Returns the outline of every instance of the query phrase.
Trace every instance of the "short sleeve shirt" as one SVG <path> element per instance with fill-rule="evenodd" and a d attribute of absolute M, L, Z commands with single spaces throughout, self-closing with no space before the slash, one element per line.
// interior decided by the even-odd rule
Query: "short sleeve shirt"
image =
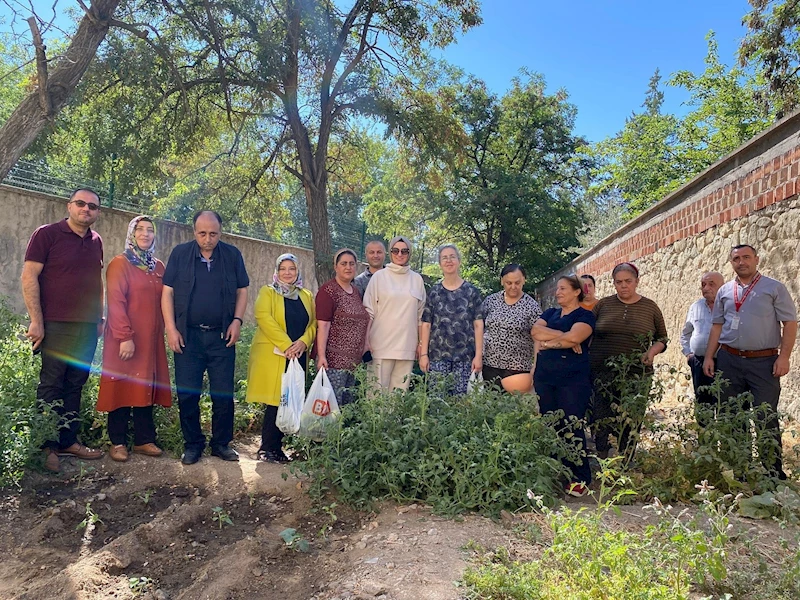
<path fill-rule="evenodd" d="M 515 304 L 506 304 L 504 292 L 498 292 L 487 297 L 482 305 L 485 324 L 484 341 L 484 364 L 494 368 L 524 371 L 532 369 L 534 344 L 531 335 L 532 327 L 542 314 L 539 304 L 526 293 Z"/>
<path fill-rule="evenodd" d="M 705 299 L 701 298 L 690 306 L 682 331 L 680 339 L 682 352 L 686 356 L 693 354 L 699 357 L 704 357 L 706 353 L 708 339 L 712 324 L 712 313 L 708 306 Z"/>
<path fill-rule="evenodd" d="M 456 290 L 449 290 L 440 283 L 435 284 L 428 294 L 421 320 L 431 324 L 431 330 L 428 351 L 429 361 L 471 362 L 475 355 L 474 321 L 483 319 L 481 294 L 477 288 L 465 280 Z"/>
<path fill-rule="evenodd" d="M 738 286 L 738 295 L 740 302 L 747 288 L 735 280 L 726 283 L 719 289 L 712 312 L 712 323 L 723 324 L 719 342 L 740 350 L 751 351 L 779 348 L 781 341 L 781 322 L 797 321 L 796 307 L 786 287 L 776 280 L 762 275 L 745 299 L 738 312 L 735 307 L 734 286 Z M 738 327 L 734 328 L 735 317 L 739 316 Z"/>
<path fill-rule="evenodd" d="M 74 232 L 65 219 L 55 223 L 41 226 L 31 236 L 25 255 L 25 260 L 44 264 L 39 276 L 40 300 L 44 321 L 98 323 L 102 316 L 102 292 L 103 245 L 101 237 L 92 228 L 82 237 Z"/>
<path fill-rule="evenodd" d="M 370 319 L 369 315 L 363 305 L 360 293 L 353 285 L 353 293 L 347 293 L 334 279 L 319 288 L 315 301 L 317 321 L 326 321 L 331 323 L 325 353 L 329 368 L 334 369 L 353 370 L 361 361 L 363 355 L 367 329 Z"/>
<path fill-rule="evenodd" d="M 571 349 L 541 349 L 537 358 L 536 377 L 549 376 L 553 378 L 563 379 L 566 374 L 578 372 L 585 377 L 589 377 L 589 351 L 592 336 L 590 336 L 581 343 L 582 354 L 578 354 Z M 580 306 L 564 316 L 560 307 L 547 309 L 540 318 L 546 322 L 549 329 L 553 329 L 567 333 L 576 323 L 584 323 L 588 325 L 594 330 L 596 320 L 594 314 L 590 311 Z"/>

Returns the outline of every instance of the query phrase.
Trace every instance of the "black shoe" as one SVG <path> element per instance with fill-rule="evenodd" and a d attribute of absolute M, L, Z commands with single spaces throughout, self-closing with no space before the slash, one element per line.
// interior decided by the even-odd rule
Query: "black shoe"
<path fill-rule="evenodd" d="M 226 461 L 239 461 L 239 454 L 228 446 L 226 445 L 212 450 L 210 455 L 218 457 Z"/>
<path fill-rule="evenodd" d="M 287 464 L 291 460 L 284 454 L 282 450 L 278 451 L 271 451 L 273 450 L 265 451 L 262 450 L 258 452 L 258 461 L 277 463 L 278 464 Z"/>
<path fill-rule="evenodd" d="M 186 465 L 190 465 L 194 464 L 198 462 L 202 456 L 204 450 L 192 449 L 185 449 L 181 459 L 182 464 Z"/>

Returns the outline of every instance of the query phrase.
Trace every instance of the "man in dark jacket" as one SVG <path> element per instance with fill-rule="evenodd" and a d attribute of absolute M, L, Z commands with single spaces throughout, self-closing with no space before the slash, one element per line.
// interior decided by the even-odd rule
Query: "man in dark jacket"
<path fill-rule="evenodd" d="M 163 279 L 162 309 L 169 346 L 175 354 L 175 376 L 184 444 L 183 465 L 198 463 L 207 442 L 201 428 L 199 405 L 204 373 L 208 372 L 212 410 L 211 454 L 225 460 L 238 461 L 238 453 L 229 446 L 233 438 L 235 344 L 238 340 L 246 306 L 249 281 L 241 252 L 234 246 L 220 241 L 222 219 L 215 211 L 200 211 L 194 217 L 194 240 L 175 247 L 170 256 Z"/>

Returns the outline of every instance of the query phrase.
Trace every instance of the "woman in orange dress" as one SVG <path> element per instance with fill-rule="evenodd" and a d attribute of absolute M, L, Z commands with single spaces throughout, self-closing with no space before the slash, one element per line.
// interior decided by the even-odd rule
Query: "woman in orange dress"
<path fill-rule="evenodd" d="M 108 312 L 104 336 L 103 365 L 97 405 L 97 410 L 108 412 L 108 432 L 112 447 L 109 454 L 113 460 L 122 462 L 128 459 L 128 429 L 132 412 L 134 435 L 133 452 L 149 456 L 160 456 L 163 452 L 156 444 L 156 434 L 153 416 L 153 405 L 171 406 L 171 392 L 164 336 L 164 325 L 161 309 L 162 279 L 165 268 L 163 263 L 154 257 L 155 241 L 155 224 L 149 216 L 137 216 L 129 223 L 125 251 L 110 262 L 106 275 Z"/>

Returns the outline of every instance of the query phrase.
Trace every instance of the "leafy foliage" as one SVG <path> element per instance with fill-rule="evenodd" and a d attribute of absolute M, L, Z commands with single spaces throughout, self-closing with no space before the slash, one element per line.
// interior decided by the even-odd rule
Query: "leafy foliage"
<path fill-rule="evenodd" d="M 512 81 L 511 89 L 502 97 L 490 92 L 484 82 L 452 72 L 441 75 L 451 82 L 422 91 L 408 91 L 413 107 L 397 112 L 391 128 L 403 145 L 414 149 L 398 151 L 378 186 L 370 192 L 365 217 L 371 229 L 388 237 L 401 226 L 415 233 L 429 248 L 444 241 L 457 242 L 467 251 L 466 267 L 478 267 L 477 283 L 486 289 L 496 286 L 496 274 L 506 262 L 524 263 L 532 280 L 544 276 L 574 256 L 567 249 L 577 244 L 576 234 L 583 223 L 579 203 L 582 165 L 574 160 L 577 147 L 585 143 L 573 134 L 575 111 L 564 90 L 548 95 L 543 76 L 524 72 Z"/>
<path fill-rule="evenodd" d="M 758 97 L 761 104 L 770 110 L 774 110 L 778 118 L 786 116 L 800 104 L 800 21 L 800 4 L 795 0 L 748 0 L 753 10 L 743 18 L 743 23 L 748 27 L 748 33 L 742 41 L 739 52 L 741 64 L 755 69 L 763 83 L 760 87 Z"/>
<path fill-rule="evenodd" d="M 732 518 L 740 499 L 721 493 L 704 484 L 700 511 L 675 510 L 657 500 L 645 508 L 654 512 L 655 521 L 636 531 L 616 526 L 613 517 L 617 507 L 611 502 L 601 501 L 598 509 L 548 509 L 539 503 L 543 516 L 538 522 L 543 523 L 553 537 L 542 557 L 528 562 L 512 561 L 507 551 L 497 550 L 492 553 L 478 556 L 479 566 L 467 570 L 463 578 L 471 597 L 489 600 L 553 600 L 564 598 L 587 600 L 612 597 L 621 600 L 665 600 L 699 598 L 765 597 L 787 599 L 798 594 L 798 584 L 792 579 L 797 567 L 798 555 L 789 553 L 776 565 L 760 564 L 758 551 L 733 558 L 733 552 L 743 542 L 732 533 Z"/>
<path fill-rule="evenodd" d="M 0 488 L 20 485 L 25 470 L 40 465 L 42 461 L 41 444 L 48 440 L 56 429 L 57 417 L 52 410 L 41 411 L 37 404 L 36 395 L 41 359 L 32 354 L 30 343 L 23 337 L 24 329 L 19 318 L 9 310 L 4 300 L 0 297 Z"/>
<path fill-rule="evenodd" d="M 343 407 L 343 418 L 323 443 L 305 445 L 307 460 L 295 468 L 312 477 L 314 493 L 320 495 L 327 490 L 333 490 L 343 502 L 359 507 L 370 507 L 375 500 L 390 499 L 402 502 L 421 501 L 433 506 L 435 511 L 446 515 L 475 510 L 497 515 L 502 508 L 515 510 L 526 503 L 526 490 L 531 489 L 549 498 L 560 492 L 559 477 L 565 473 L 560 458 L 577 452 L 575 447 L 561 440 L 553 427 L 555 417 L 538 417 L 535 397 L 529 395 L 513 396 L 494 390 L 485 390 L 460 398 L 445 397 L 445 384 L 428 387 L 423 379 L 415 379 L 412 391 L 381 394 L 361 393 L 357 402 Z"/>

